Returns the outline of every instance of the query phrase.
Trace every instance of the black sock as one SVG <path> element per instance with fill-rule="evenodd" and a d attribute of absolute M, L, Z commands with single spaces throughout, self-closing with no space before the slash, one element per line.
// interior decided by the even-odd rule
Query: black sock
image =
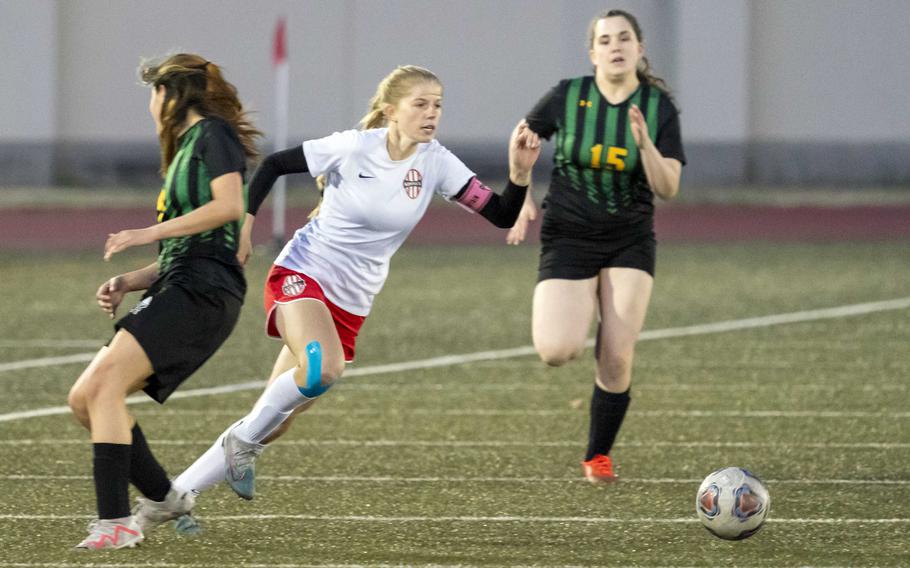
<path fill-rule="evenodd" d="M 129 477 L 129 481 L 146 497 L 154 501 L 163 501 L 171 485 L 165 471 L 151 452 L 143 433 L 137 422 L 132 429 L 132 440 Z"/>
<path fill-rule="evenodd" d="M 99 519 L 114 519 L 130 516 L 129 489 L 129 479 L 131 446 L 125 444 L 95 443 L 93 447 L 93 470 Z"/>
<path fill-rule="evenodd" d="M 585 461 L 592 459 L 596 454 L 609 455 L 630 403 L 629 389 L 621 393 L 613 393 L 605 391 L 595 384 L 592 398 L 588 449 L 586 454 Z"/>

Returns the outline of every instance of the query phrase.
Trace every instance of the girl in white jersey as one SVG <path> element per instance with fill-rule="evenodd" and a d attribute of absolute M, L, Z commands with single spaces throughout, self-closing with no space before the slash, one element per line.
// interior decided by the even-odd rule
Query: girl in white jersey
<path fill-rule="evenodd" d="M 286 343 L 275 362 L 269 385 L 249 414 L 226 430 L 212 447 L 172 483 L 176 486 L 197 493 L 225 479 L 242 498 L 254 498 L 254 462 L 266 445 L 286 431 L 294 415 L 307 408 L 341 376 L 346 362 L 353 361 L 356 336 L 386 278 L 391 258 L 423 215 L 435 193 L 482 215 L 501 229 L 513 226 L 525 197 L 532 167 L 540 153 L 540 140 L 521 123 L 512 134 L 509 149 L 510 177 L 501 196 L 484 186 L 458 158 L 434 139 L 441 115 L 442 84 L 428 69 L 405 65 L 394 70 L 379 85 L 368 114 L 361 121 L 364 130 L 346 130 L 266 157 L 251 181 L 248 214 L 241 239 L 240 258 L 249 254 L 253 218 L 278 176 L 306 171 L 324 183 L 324 196 L 316 217 L 297 231 L 274 262 L 266 283 L 267 334 Z M 137 514 L 145 530 L 190 511 L 142 502 Z M 178 521 L 178 530 L 196 528 L 190 516 Z"/>

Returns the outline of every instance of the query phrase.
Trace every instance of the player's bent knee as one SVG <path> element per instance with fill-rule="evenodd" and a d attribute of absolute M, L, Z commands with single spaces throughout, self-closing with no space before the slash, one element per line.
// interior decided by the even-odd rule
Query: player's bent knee
<path fill-rule="evenodd" d="M 67 401 L 69 407 L 74 417 L 81 425 L 87 429 L 91 430 L 91 421 L 88 406 L 88 401 L 86 397 L 81 382 L 73 386 L 68 394 Z"/>
<path fill-rule="evenodd" d="M 550 366 L 559 367 L 580 356 L 583 351 L 583 346 L 580 348 L 576 348 L 570 345 L 562 344 L 545 345 L 537 344 L 535 348 L 542 362 Z"/>
<path fill-rule="evenodd" d="M 323 361 L 320 374 L 321 384 L 324 386 L 330 386 L 343 375 L 345 367 L 344 361 L 340 362 Z M 308 362 L 304 361 L 299 361 L 296 376 L 298 380 L 298 384 L 305 384 L 305 379 L 308 373 L 307 369 Z"/>
<path fill-rule="evenodd" d="M 314 399 L 326 392 L 342 374 L 344 369 L 344 361 L 329 359 L 323 361 L 321 348 L 318 342 L 312 342 L 307 348 L 307 362 L 300 361 L 295 371 L 295 380 L 301 393 L 307 398 Z"/>
<path fill-rule="evenodd" d="M 87 402 L 80 386 L 74 385 L 71 389 L 68 394 L 67 402 L 69 407 L 73 413 L 81 422 L 83 416 L 87 416 Z"/>
<path fill-rule="evenodd" d="M 105 366 L 99 366 L 84 382 L 82 390 L 83 395 L 87 402 L 90 403 L 105 397 L 118 393 L 122 390 L 117 383 L 113 370 Z"/>
<path fill-rule="evenodd" d="M 88 375 L 81 377 L 77 384 L 73 386 L 69 394 L 70 407 L 74 409 L 74 405 L 88 408 L 87 407 L 93 400 L 97 399 L 103 387 L 104 383 L 103 377 L 98 375 L 97 370 Z"/>
<path fill-rule="evenodd" d="M 321 376 L 323 385 L 329 385 L 340 379 L 345 369 L 345 364 L 343 361 L 337 362 L 330 362 L 326 361 L 323 366 Z"/>

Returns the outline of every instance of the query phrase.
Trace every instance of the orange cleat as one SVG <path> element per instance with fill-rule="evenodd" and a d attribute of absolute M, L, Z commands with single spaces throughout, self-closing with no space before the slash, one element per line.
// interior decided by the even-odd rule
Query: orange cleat
<path fill-rule="evenodd" d="M 607 455 L 597 454 L 590 460 L 582 462 L 585 478 L 593 484 L 598 485 L 606 484 L 614 482 L 618 479 L 613 470 L 613 463 L 611 457 Z"/>

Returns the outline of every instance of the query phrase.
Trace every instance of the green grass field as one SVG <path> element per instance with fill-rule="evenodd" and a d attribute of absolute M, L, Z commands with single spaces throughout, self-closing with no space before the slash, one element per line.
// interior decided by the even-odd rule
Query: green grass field
<path fill-rule="evenodd" d="M 547 368 L 529 355 L 387 373 L 374 372 L 377 365 L 530 345 L 530 304 L 536 269 L 535 248 L 405 248 L 393 261 L 391 276 L 358 340 L 356 373 L 341 382 L 260 461 L 258 499 L 245 503 L 223 486 L 201 496 L 196 511 L 207 530 L 196 538 L 178 537 L 168 525 L 149 535 L 140 548 L 99 554 L 71 552 L 94 513 L 89 437 L 66 414 L 55 411 L 85 364 L 43 360 L 91 352 L 110 335 L 110 323 L 94 305 L 93 292 L 106 276 L 147 263 L 151 256 L 129 255 L 105 265 L 99 255 L 33 257 L 0 252 L 0 525 L 0 567 L 133 566 L 175 567 L 412 565 L 557 566 L 910 566 L 910 308 L 896 306 L 871 313 L 641 341 L 637 352 L 631 410 L 614 453 L 622 482 L 595 489 L 579 478 L 593 370 L 590 354 L 559 369 Z M 910 297 L 910 246 L 897 244 L 801 244 L 665 245 L 659 249 L 658 278 L 646 326 L 648 331 Z M 202 452 L 225 426 L 248 411 L 259 388 L 132 406 L 160 460 L 173 475 Z M 752 539 L 733 543 L 716 539 L 700 527 L 694 512 L 694 493 L 704 475 L 727 464 L 747 467 L 767 480 L 773 501 L 768 525 Z M 260 253 L 249 269 L 250 289 L 241 323 L 221 352 L 182 387 L 182 392 L 264 379 L 280 346 L 262 335 L 261 285 L 270 257 Z M 17 413 L 47 408 L 52 415 L 27 417 Z"/>

